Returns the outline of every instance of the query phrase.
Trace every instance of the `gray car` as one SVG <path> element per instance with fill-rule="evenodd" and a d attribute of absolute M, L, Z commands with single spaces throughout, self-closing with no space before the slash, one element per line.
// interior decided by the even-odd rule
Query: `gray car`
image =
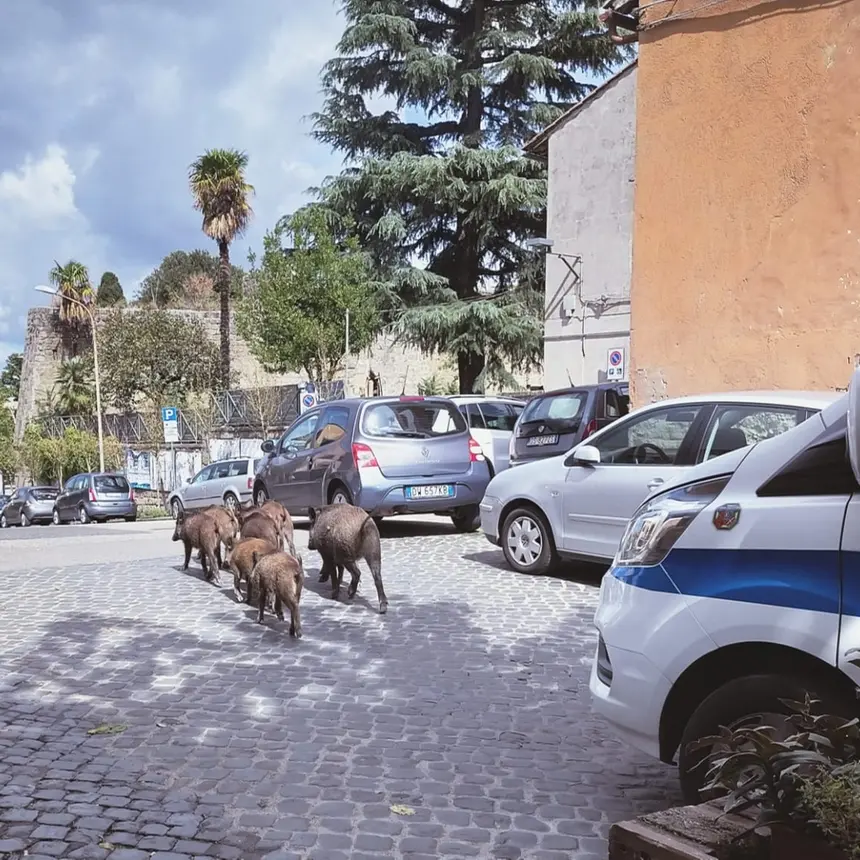
<path fill-rule="evenodd" d="M 251 499 L 255 473 L 262 459 L 243 457 L 215 462 L 204 467 L 188 481 L 186 486 L 174 490 L 168 496 L 168 507 L 175 519 L 183 509 L 193 510 L 219 504 L 233 508 Z"/>
<path fill-rule="evenodd" d="M 449 517 L 460 532 L 477 530 L 480 520 L 479 505 L 490 477 L 487 461 L 455 403 L 446 398 L 416 396 L 342 400 L 321 405 L 301 415 L 280 439 L 263 443 L 266 456 L 254 483 L 254 499 L 258 505 L 269 498 L 282 502 L 292 514 L 305 514 L 310 506 L 347 502 L 363 508 L 375 517 L 426 512 Z"/>
<path fill-rule="evenodd" d="M 132 523 L 137 517 L 137 505 L 133 490 L 124 475 L 112 473 L 82 473 L 69 479 L 55 501 L 52 512 L 53 522 L 58 525 L 74 521 L 85 523 L 115 519 L 123 519 Z"/>
<path fill-rule="evenodd" d="M 25 487 L 17 489 L 0 514 L 0 528 L 5 528 L 12 525 L 17 525 L 25 527 L 35 523 L 46 524 L 51 522 L 54 502 L 59 492 L 57 487 Z"/>

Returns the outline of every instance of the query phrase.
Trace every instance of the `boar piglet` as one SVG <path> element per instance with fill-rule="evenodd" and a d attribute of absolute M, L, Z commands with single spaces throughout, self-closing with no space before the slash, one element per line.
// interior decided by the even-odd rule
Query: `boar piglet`
<path fill-rule="evenodd" d="M 295 557 L 296 553 L 294 539 L 294 527 L 290 514 L 281 503 L 273 500 L 268 500 L 258 509 L 264 514 L 268 516 L 274 521 L 283 539 L 282 549 L 288 549 Z"/>
<path fill-rule="evenodd" d="M 258 558 L 277 551 L 279 547 L 267 541 L 257 538 L 246 538 L 237 543 L 230 555 L 229 565 L 234 577 L 234 583 L 233 588 L 237 601 L 242 602 L 241 582 L 245 579 L 247 592 L 245 602 L 250 604 L 252 600 L 252 587 L 250 581 L 250 575 L 254 566 L 254 556 L 255 552 Z"/>
<path fill-rule="evenodd" d="M 382 615 L 387 611 L 388 603 L 384 590 L 381 574 L 381 550 L 379 533 L 375 522 L 363 509 L 347 504 L 333 504 L 320 509 L 310 508 L 308 514 L 310 521 L 308 548 L 319 552 L 323 562 L 319 582 L 325 582 L 330 575 L 332 579 L 332 599 L 338 599 L 344 567 L 352 574 L 347 596 L 354 598 L 362 575 L 356 561 L 363 558 L 368 565 L 375 583 L 379 601 L 379 611 Z"/>
<path fill-rule="evenodd" d="M 177 518 L 172 540 L 184 542 L 185 556 L 183 570 L 188 570 L 193 547 L 201 550 L 201 564 L 205 579 L 219 586 L 221 585 L 216 553 L 222 538 L 216 520 L 209 513 L 201 512 L 190 514 L 180 513 Z"/>
<path fill-rule="evenodd" d="M 218 505 L 212 505 L 201 510 L 201 512 L 208 513 L 215 519 L 221 537 L 216 552 L 216 557 L 220 569 L 228 569 L 227 561 L 235 541 L 239 534 L 239 521 L 233 511 L 226 507 Z M 223 542 L 225 553 L 222 557 L 221 546 Z M 198 554 L 199 561 L 203 554 Z"/>
<path fill-rule="evenodd" d="M 257 551 L 252 553 L 253 568 L 249 581 L 249 587 L 257 593 L 259 611 L 258 622 L 263 623 L 265 609 L 269 595 L 274 595 L 274 612 L 280 620 L 284 620 L 283 605 L 287 605 L 291 614 L 290 635 L 301 639 L 302 633 L 299 607 L 304 577 L 303 566 L 301 557 L 297 558 L 286 552 L 279 551 L 261 556 Z"/>

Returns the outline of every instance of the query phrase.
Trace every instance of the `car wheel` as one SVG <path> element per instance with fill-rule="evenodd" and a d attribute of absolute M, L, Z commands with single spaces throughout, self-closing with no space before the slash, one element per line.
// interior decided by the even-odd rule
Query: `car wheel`
<path fill-rule="evenodd" d="M 336 484 L 330 491 L 329 496 L 329 504 L 352 504 L 352 498 L 348 490 L 340 484 Z"/>
<path fill-rule="evenodd" d="M 133 523 L 136 522 L 137 518 L 136 516 L 125 517 L 125 521 L 129 523 Z"/>
<path fill-rule="evenodd" d="M 4 529 L 8 528 L 8 522 L 5 515 L 0 515 L 0 528 Z"/>
<path fill-rule="evenodd" d="M 20 525 L 23 527 L 28 527 L 32 524 L 26 513 L 22 510 L 20 518 Z"/>
<path fill-rule="evenodd" d="M 91 520 L 88 514 L 84 505 L 80 505 L 78 513 L 78 519 L 81 524 L 87 524 L 91 522 Z"/>
<path fill-rule="evenodd" d="M 55 507 L 52 514 L 52 521 L 54 525 L 59 525 L 63 524 L 58 511 Z"/>
<path fill-rule="evenodd" d="M 229 510 L 234 511 L 238 508 L 239 504 L 238 498 L 232 493 L 229 492 L 224 495 L 224 504 Z"/>
<path fill-rule="evenodd" d="M 476 532 L 480 527 L 480 508 L 476 504 L 459 510 L 456 514 L 452 515 L 451 519 L 456 530 L 461 533 L 469 533 Z"/>
<path fill-rule="evenodd" d="M 171 502 L 171 513 L 174 519 L 178 519 L 182 512 L 183 508 L 181 501 L 177 498 L 174 498 Z"/>
<path fill-rule="evenodd" d="M 528 507 L 515 508 L 505 519 L 502 531 L 502 549 L 507 562 L 517 572 L 532 574 L 543 574 L 555 563 L 556 557 L 552 536 L 545 519 L 536 509 Z"/>
<path fill-rule="evenodd" d="M 718 735 L 722 726 L 733 729 L 746 725 L 770 725 L 781 731 L 785 718 L 792 713 L 782 700 L 803 701 L 808 692 L 825 703 L 823 713 L 849 713 L 844 704 L 838 705 L 839 697 L 828 690 L 815 690 L 816 681 L 798 676 L 775 674 L 762 674 L 738 678 L 728 682 L 709 695 L 696 709 L 688 721 L 681 738 L 678 760 L 680 782 L 685 804 L 697 804 L 702 802 L 701 790 L 708 782 L 708 767 L 703 763 L 712 749 L 690 749 L 690 745 L 703 738 Z M 795 730 L 787 725 L 784 730 L 790 734 Z"/>
<path fill-rule="evenodd" d="M 268 499 L 268 495 L 266 489 L 262 485 L 258 485 L 254 491 L 254 502 L 257 507 L 261 507 Z"/>

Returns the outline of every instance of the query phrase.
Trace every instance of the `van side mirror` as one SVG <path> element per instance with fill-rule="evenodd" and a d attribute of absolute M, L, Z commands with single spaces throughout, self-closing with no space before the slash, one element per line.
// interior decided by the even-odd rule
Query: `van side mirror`
<path fill-rule="evenodd" d="M 591 466 L 601 463 L 600 450 L 594 446 L 588 445 L 583 445 L 574 450 L 565 461 L 565 466 Z"/>
<path fill-rule="evenodd" d="M 261 450 L 265 453 L 269 454 L 274 452 L 275 448 L 275 444 L 273 440 L 269 439 L 264 441 L 261 445 Z"/>

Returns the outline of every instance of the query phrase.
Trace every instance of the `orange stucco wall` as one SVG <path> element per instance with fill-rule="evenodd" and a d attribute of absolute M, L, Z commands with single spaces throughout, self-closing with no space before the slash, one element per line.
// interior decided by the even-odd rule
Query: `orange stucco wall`
<path fill-rule="evenodd" d="M 631 378 L 635 403 L 688 393 L 749 388 L 837 388 L 846 386 L 860 348 L 860 0 L 722 0 L 702 9 L 706 0 L 678 0 L 645 10 L 646 27 L 667 14 L 692 10 L 692 18 L 651 27 L 640 33 L 632 299 Z"/>

